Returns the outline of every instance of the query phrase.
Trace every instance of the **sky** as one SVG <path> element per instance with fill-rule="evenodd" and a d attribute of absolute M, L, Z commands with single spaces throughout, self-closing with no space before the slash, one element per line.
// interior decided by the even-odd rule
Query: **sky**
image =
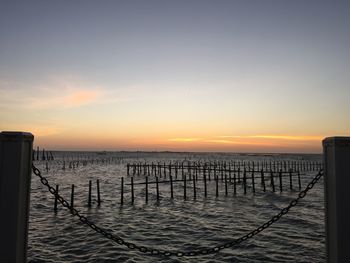
<path fill-rule="evenodd" d="M 328 136 L 350 136 L 350 1 L 344 1 L 222 0 L 100 1 L 6 1 L 0 1 L 0 131 L 15 130 L 32 132 L 36 138 L 34 144 L 52 150 L 113 150 L 249 152 L 291 152 L 314 153 L 322 152 L 321 140 Z"/>

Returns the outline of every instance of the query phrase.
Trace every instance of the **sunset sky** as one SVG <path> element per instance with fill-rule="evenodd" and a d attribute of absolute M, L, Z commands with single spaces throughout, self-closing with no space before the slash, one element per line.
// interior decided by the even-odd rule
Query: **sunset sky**
<path fill-rule="evenodd" d="M 151 150 L 248 152 L 321 152 L 321 141 L 324 137 L 337 135 L 350 136 L 350 2 L 301 0 L 297 1 L 202 0 L 120 1 L 25 1 L 21 4 L 10 1 L 2 1 L 0 7 L 0 131 L 17 130 L 33 132 L 36 145 L 54 150 Z"/>

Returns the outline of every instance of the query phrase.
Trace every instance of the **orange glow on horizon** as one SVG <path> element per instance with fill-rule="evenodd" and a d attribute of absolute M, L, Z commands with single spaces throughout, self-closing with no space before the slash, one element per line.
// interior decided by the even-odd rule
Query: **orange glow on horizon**
<path fill-rule="evenodd" d="M 36 136 L 35 143 L 49 148 L 61 150 L 126 150 L 134 151 L 138 150 L 143 151 L 197 151 L 202 152 L 206 151 L 213 152 L 283 152 L 308 152 L 317 153 L 321 152 L 321 140 L 327 136 L 323 136 L 263 135 L 235 136 L 189 137 L 163 138 L 155 136 L 149 136 L 145 138 L 141 138 L 137 136 L 119 136 L 115 135 L 101 136 L 94 134 L 85 134 L 80 137 L 78 133 L 69 137 L 57 134 L 48 135 L 42 134 Z"/>

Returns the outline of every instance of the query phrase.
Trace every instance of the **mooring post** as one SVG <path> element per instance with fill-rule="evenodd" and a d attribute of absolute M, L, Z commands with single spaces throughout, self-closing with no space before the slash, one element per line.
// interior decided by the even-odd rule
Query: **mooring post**
<path fill-rule="evenodd" d="M 59 185 L 56 185 L 55 194 L 54 208 L 54 212 L 57 212 L 58 196 L 59 188 Z"/>
<path fill-rule="evenodd" d="M 173 181 L 172 176 L 170 176 L 170 180 L 171 192 L 171 199 L 173 199 Z"/>
<path fill-rule="evenodd" d="M 323 140 L 324 164 L 325 203 L 326 217 L 326 237 L 327 257 L 328 263 L 350 262 L 350 223 L 349 225 L 350 219 L 350 192 L 348 188 L 350 184 L 350 137 L 330 137 Z"/>
<path fill-rule="evenodd" d="M 30 190 L 33 141 L 34 137 L 32 134 L 23 132 L 0 132 L 0 211 L 3 212 L 0 218 L 0 224 L 2 227 L 0 238 L 1 249 L 0 258 L 0 262 L 13 262 L 18 263 L 27 262 L 27 246 L 28 224 L 29 212 Z"/>
<path fill-rule="evenodd" d="M 97 201 L 99 207 L 101 203 L 100 192 L 100 185 L 99 180 L 98 178 L 96 182 L 97 184 Z"/>
<path fill-rule="evenodd" d="M 71 187 L 71 201 L 70 202 L 71 210 L 73 210 L 74 204 L 74 184 L 72 184 Z"/>

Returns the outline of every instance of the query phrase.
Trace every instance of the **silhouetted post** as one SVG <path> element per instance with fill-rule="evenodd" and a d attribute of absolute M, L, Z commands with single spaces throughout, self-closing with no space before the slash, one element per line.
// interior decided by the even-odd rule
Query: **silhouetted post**
<path fill-rule="evenodd" d="M 234 195 L 236 195 L 236 172 L 234 172 L 233 177 L 234 191 Z"/>
<path fill-rule="evenodd" d="M 297 174 L 298 176 L 298 185 L 300 191 L 301 189 L 301 181 L 300 174 L 299 170 Z"/>
<path fill-rule="evenodd" d="M 218 183 L 219 179 L 217 174 L 215 177 L 216 189 L 216 197 L 220 196 L 219 195 L 218 187 Z"/>
<path fill-rule="evenodd" d="M 324 163 L 325 175 L 324 181 L 325 185 L 325 195 L 326 225 L 326 237 L 327 255 L 328 263 L 350 262 L 350 240 L 349 236 L 350 232 L 350 202 L 349 204 L 350 196 L 349 186 L 350 184 L 350 168 L 349 164 L 350 158 L 350 137 L 330 137 L 323 140 Z"/>
<path fill-rule="evenodd" d="M 290 190 L 294 189 L 293 188 L 292 179 L 292 173 L 293 172 L 289 171 L 289 177 L 290 181 L 289 179 L 290 183 Z"/>
<path fill-rule="evenodd" d="M 157 176 L 156 178 L 156 190 L 157 202 L 159 202 L 159 181 Z"/>
<path fill-rule="evenodd" d="M 99 207 L 101 203 L 100 192 L 100 185 L 99 180 L 98 178 L 96 184 L 97 182 L 97 199 L 98 205 Z"/>
<path fill-rule="evenodd" d="M 225 183 L 225 196 L 229 195 L 228 194 L 228 188 L 227 179 L 227 175 L 225 172 L 225 179 L 224 177 Z"/>
<path fill-rule="evenodd" d="M 206 198 L 207 196 L 207 185 L 206 174 L 204 174 L 204 194 Z"/>
<path fill-rule="evenodd" d="M 132 196 L 131 201 L 133 205 L 134 203 L 134 179 L 135 178 L 131 177 L 131 194 Z"/>
<path fill-rule="evenodd" d="M 244 167 L 243 178 L 243 180 L 244 194 L 246 194 L 246 171 Z"/>
<path fill-rule="evenodd" d="M 32 160 L 33 134 L 22 132 L 0 132 L 0 209 L 1 213 L 0 220 L 0 224 L 2 227 L 0 237 L 1 250 L 0 255 L 0 262 L 7 262 L 22 263 L 27 262 L 27 239 L 29 211 L 31 172 L 32 166 Z"/>
<path fill-rule="evenodd" d="M 280 170 L 279 173 L 279 182 L 280 192 L 284 191 L 283 190 L 282 181 L 282 170 Z"/>
<path fill-rule="evenodd" d="M 173 199 L 173 181 L 172 176 L 170 176 L 170 180 L 171 192 L 171 199 Z"/>
<path fill-rule="evenodd" d="M 270 175 L 271 185 L 273 192 L 275 192 L 274 177 L 273 173 L 274 172 L 270 171 Z"/>
<path fill-rule="evenodd" d="M 124 199 L 123 201 L 124 197 L 123 199 L 124 195 L 124 177 L 121 177 L 121 200 L 120 204 L 123 205 Z"/>
<path fill-rule="evenodd" d="M 91 207 L 91 196 L 92 182 L 93 181 L 89 180 L 89 184 L 88 199 L 88 207 Z"/>
<path fill-rule="evenodd" d="M 145 202 L 148 203 L 148 176 L 146 176 L 145 180 L 146 178 L 145 187 Z"/>
<path fill-rule="evenodd" d="M 254 194 L 255 192 L 255 179 L 254 174 L 254 170 L 253 168 L 251 178 L 252 180 L 252 188 Z M 254 161 L 253 163 L 253 167 L 254 167 Z"/>
<path fill-rule="evenodd" d="M 184 180 L 183 178 L 184 186 L 184 200 L 186 200 L 186 175 L 184 175 Z"/>
<path fill-rule="evenodd" d="M 261 181 L 263 188 L 263 192 L 267 191 L 266 190 L 265 182 L 264 173 L 263 169 L 261 169 Z"/>
<path fill-rule="evenodd" d="M 196 179 L 194 175 L 193 177 L 193 189 L 194 199 L 196 199 Z"/>
<path fill-rule="evenodd" d="M 54 206 L 54 211 L 57 212 L 58 197 L 59 187 L 59 185 L 56 185 L 55 197 Z"/>
<path fill-rule="evenodd" d="M 74 184 L 72 184 L 71 187 L 71 197 L 70 204 L 72 210 L 74 206 Z"/>

